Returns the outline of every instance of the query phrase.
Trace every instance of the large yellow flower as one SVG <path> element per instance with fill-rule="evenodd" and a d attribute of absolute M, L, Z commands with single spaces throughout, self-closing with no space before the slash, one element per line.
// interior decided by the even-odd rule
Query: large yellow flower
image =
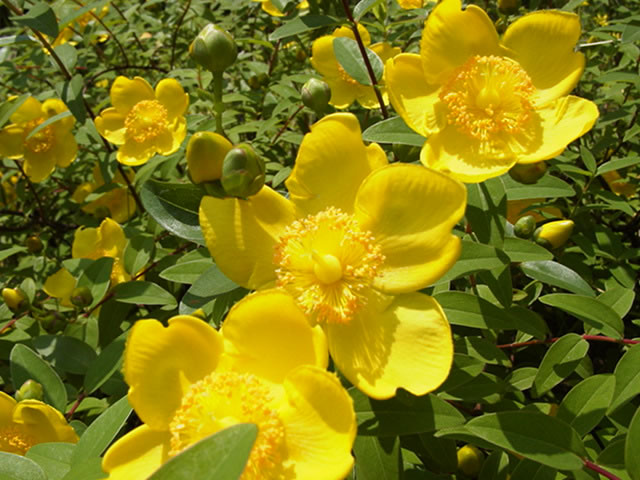
<path fill-rule="evenodd" d="M 460 240 L 450 232 L 465 211 L 466 191 L 462 184 L 441 173 L 420 166 L 404 164 L 388 165 L 386 156 L 377 143 L 364 147 L 358 122 L 353 114 L 339 113 L 327 116 L 315 124 L 302 141 L 294 169 L 286 183 L 290 194 L 289 200 L 266 186 L 257 194 L 246 200 L 204 197 L 200 207 L 200 221 L 208 248 L 221 270 L 236 283 L 251 289 L 260 289 L 276 284 L 288 291 L 314 322 L 320 324 L 327 334 L 330 352 L 337 366 L 352 383 L 372 397 L 385 398 L 393 396 L 399 386 L 419 396 L 437 388 L 448 375 L 452 358 L 452 343 L 449 325 L 439 305 L 429 296 L 415 292 L 433 283 L 453 265 L 460 253 Z"/>
<path fill-rule="evenodd" d="M 91 214 L 99 214 L 101 209 L 107 209 L 113 219 L 119 223 L 123 223 L 130 219 L 135 213 L 136 209 L 136 202 L 126 186 L 126 181 L 120 171 L 116 171 L 111 183 L 123 185 L 120 187 L 116 187 L 106 192 L 99 197 L 82 207 L 82 210 Z M 93 170 L 94 182 L 86 182 L 78 186 L 72 195 L 72 199 L 76 202 L 81 203 L 85 201 L 86 197 L 99 188 L 105 185 L 104 179 L 100 170 L 100 166 L 96 164 Z M 134 173 L 129 168 L 126 172 L 129 181 L 133 181 Z"/>
<path fill-rule="evenodd" d="M 333 43 L 334 39 L 340 37 L 355 39 L 352 29 L 346 27 L 339 27 L 332 34 L 323 36 L 315 40 L 312 46 L 312 53 L 311 62 L 314 68 L 321 74 L 331 89 L 331 97 L 330 104 L 338 108 L 347 108 L 357 99 L 362 106 L 369 109 L 379 108 L 379 103 L 375 94 L 373 87 L 364 85 L 356 81 L 346 72 L 335 57 Z M 400 53 L 400 49 L 383 42 L 370 45 L 370 36 L 367 30 L 359 23 L 358 30 L 365 46 L 377 54 L 384 62 Z M 388 104 L 388 98 L 383 84 L 381 82 L 380 87 L 384 102 Z"/>
<path fill-rule="evenodd" d="M 574 88 L 584 69 L 584 55 L 574 50 L 580 35 L 579 16 L 568 12 L 550 11 L 533 12 L 515 21 L 500 39 L 486 11 L 472 4 L 462 11 L 460 0 L 442 0 L 428 17 L 423 31 L 420 54 L 402 54 L 387 62 L 385 72 L 390 100 L 397 112 L 411 128 L 428 138 L 421 152 L 421 161 L 427 166 L 448 172 L 462 181 L 474 183 L 503 174 L 516 163 L 532 163 L 555 157 L 563 151 L 569 143 L 590 130 L 598 116 L 598 109 L 593 102 L 567 94 Z"/>
<path fill-rule="evenodd" d="M 60 442 L 77 443 L 78 438 L 72 427 L 68 425 L 62 414 L 54 408 L 40 401 L 31 399 L 17 402 L 14 398 L 0 391 L 0 451 L 23 455 L 34 445 L 47 442 Z"/>
<path fill-rule="evenodd" d="M 310 327 L 305 316 L 285 292 L 272 290 L 253 294 L 237 303 L 226 318 L 220 333 L 200 319 L 190 316 L 173 316 L 166 328 L 156 320 L 141 320 L 136 322 L 129 335 L 124 355 L 124 375 L 129 387 L 128 400 L 144 424 L 119 439 L 105 454 L 102 467 L 109 475 L 109 480 L 143 480 L 169 459 L 198 441 L 229 426 L 241 423 L 257 423 L 259 432 L 241 480 L 336 480 L 344 478 L 352 467 L 353 459 L 350 453 L 356 432 L 355 416 L 351 399 L 335 375 L 325 371 L 327 363 L 326 339 L 320 329 Z"/>
<path fill-rule="evenodd" d="M 122 76 L 118 76 L 112 85 L 110 92 L 112 107 L 103 110 L 94 122 L 100 134 L 113 144 L 120 146 L 116 159 L 121 163 L 132 166 L 144 164 L 155 154 L 168 155 L 177 151 L 186 135 L 186 121 L 184 116 L 190 99 L 176 79 L 163 79 L 157 85 L 154 91 L 147 81 L 137 76 L 132 80 Z"/>
<path fill-rule="evenodd" d="M 24 171 L 33 182 L 39 182 L 45 179 L 54 171 L 55 167 L 67 167 L 76 157 L 78 147 L 71 130 L 75 122 L 74 116 L 68 116 L 56 121 L 41 129 L 29 138 L 29 134 L 37 127 L 48 119 L 68 110 L 64 103 L 57 99 L 49 99 L 42 103 L 30 96 L 10 117 L 12 123 L 0 130 L 0 156 L 6 156 L 13 159 L 24 158 Z"/>

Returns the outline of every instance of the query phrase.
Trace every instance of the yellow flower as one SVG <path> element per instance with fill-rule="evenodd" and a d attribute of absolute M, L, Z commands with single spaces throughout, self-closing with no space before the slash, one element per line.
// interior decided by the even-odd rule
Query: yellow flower
<path fill-rule="evenodd" d="M 423 0 L 398 0 L 398 3 L 402 9 L 413 9 L 422 8 L 424 3 Z"/>
<path fill-rule="evenodd" d="M 260 2 L 262 10 L 268 13 L 273 16 L 277 16 L 279 17 L 285 15 L 269 0 L 251 0 L 255 2 Z M 301 9 L 305 9 L 309 7 L 308 0 L 303 0 L 299 2 L 296 8 Z"/>
<path fill-rule="evenodd" d="M 124 354 L 124 377 L 129 386 L 128 400 L 144 424 L 119 439 L 105 454 L 102 465 L 111 480 L 145 479 L 169 459 L 198 441 L 227 427 L 241 423 L 256 423 L 259 431 L 241 480 L 311 479 L 340 480 L 352 469 L 353 459 L 350 453 L 356 432 L 355 416 L 351 399 L 335 375 L 325 370 L 328 361 L 325 337 L 320 329 L 310 327 L 304 315 L 284 292 L 272 290 L 253 294 L 237 303 L 228 314 L 220 333 L 199 318 L 185 315 L 173 317 L 166 328 L 158 320 L 138 320 L 130 331 Z"/>
<path fill-rule="evenodd" d="M 371 397 L 390 398 L 400 386 L 418 396 L 438 387 L 448 375 L 452 359 L 452 343 L 450 329 L 444 314 L 435 300 L 417 291 L 433 283 L 453 265 L 460 254 L 460 239 L 450 233 L 452 228 L 464 214 L 467 192 L 462 184 L 441 173 L 415 165 L 403 164 L 388 165 L 386 155 L 377 144 L 363 146 L 359 123 L 353 114 L 339 113 L 327 116 L 315 124 L 302 141 L 294 169 L 286 183 L 291 197 L 287 199 L 266 186 L 246 200 L 204 197 L 200 207 L 200 222 L 207 245 L 218 266 L 230 279 L 249 289 L 261 289 L 276 284 L 289 292 L 313 322 L 320 324 L 327 334 L 330 352 L 337 366 L 351 382 Z"/>
<path fill-rule="evenodd" d="M 157 153 L 168 155 L 177 151 L 186 135 L 186 121 L 184 115 L 189 103 L 189 98 L 179 83 L 174 79 L 164 79 L 159 82 L 154 90 L 144 78 L 136 77 L 132 80 L 120 75 L 111 86 L 110 95 L 113 107 L 103 110 L 94 122 L 100 134 L 113 144 L 120 146 L 116 159 L 121 163 L 132 166 L 142 165 Z"/>
<path fill-rule="evenodd" d="M 631 183 L 624 181 L 618 171 L 614 170 L 607 172 L 603 173 L 602 176 L 612 192 L 625 197 L 630 198 L 638 193 L 637 187 Z"/>
<path fill-rule="evenodd" d="M 21 290 L 13 288 L 3 288 L 1 293 L 4 301 L 6 303 L 10 310 L 14 311 L 14 312 L 21 309 L 27 305 L 28 301 L 24 294 Z"/>
<path fill-rule="evenodd" d="M 98 228 L 79 228 L 75 233 L 74 240 L 72 246 L 72 257 L 77 258 L 100 259 L 98 258 L 109 257 L 114 258 L 111 276 L 111 282 L 112 286 L 123 282 L 131 281 L 131 275 L 125 271 L 123 254 L 126 243 L 126 239 L 123 231 L 120 225 L 109 217 L 103 220 Z"/>
<path fill-rule="evenodd" d="M 114 220 L 119 223 L 123 223 L 130 219 L 135 213 L 136 209 L 135 201 L 133 197 L 126 186 L 126 182 L 120 171 L 116 171 L 111 183 L 123 185 L 122 187 L 113 188 L 88 204 L 82 207 L 82 210 L 90 214 L 97 214 L 102 210 L 107 209 Z M 78 203 L 82 203 L 88 195 L 105 184 L 99 165 L 95 164 L 93 171 L 94 182 L 87 182 L 78 186 L 72 195 L 72 199 Z M 126 175 L 131 182 L 135 175 L 132 170 L 127 170 Z"/>
<path fill-rule="evenodd" d="M 423 30 L 420 54 L 402 54 L 387 62 L 385 72 L 390 100 L 397 112 L 411 128 L 428 138 L 421 151 L 421 161 L 427 166 L 444 171 L 465 182 L 475 183 L 503 174 L 516 163 L 532 163 L 555 157 L 563 151 L 569 143 L 591 129 L 598 116 L 598 108 L 593 102 L 567 94 L 575 87 L 584 69 L 585 61 L 583 53 L 574 51 L 581 32 L 579 18 L 576 14 L 554 10 L 533 12 L 520 18 L 508 27 L 501 39 L 485 11 L 472 4 L 462 11 L 460 0 L 444 0 L 431 11 Z"/>
<path fill-rule="evenodd" d="M 573 232 L 574 224 L 573 220 L 556 220 L 544 224 L 534 232 L 534 237 L 535 241 L 544 245 L 548 245 L 552 248 L 559 248 L 567 242 Z"/>
<path fill-rule="evenodd" d="M 52 297 L 60 299 L 60 305 L 68 307 L 74 307 L 70 299 L 72 293 L 76 285 L 76 280 L 66 268 L 62 268 L 47 278 L 43 287 L 46 294 Z"/>
<path fill-rule="evenodd" d="M 73 428 L 68 425 L 62 414 L 52 407 L 40 401 L 31 399 L 18 402 L 7 394 L 0 392 L 0 451 L 23 455 L 34 445 L 47 442 L 60 442 L 77 443 L 78 438 Z"/>
<path fill-rule="evenodd" d="M 41 129 L 28 139 L 29 134 L 38 126 L 50 118 L 68 110 L 64 103 L 57 99 L 49 99 L 42 103 L 30 96 L 10 117 L 12 123 L 0 130 L 0 156 L 4 156 L 14 159 L 24 158 L 24 171 L 33 182 L 39 182 L 45 179 L 54 171 L 55 167 L 67 167 L 76 157 L 78 147 L 71 130 L 75 122 L 74 116 L 68 116 L 52 123 Z"/>
<path fill-rule="evenodd" d="M 362 106 L 369 109 L 379 108 L 379 103 L 375 94 L 373 87 L 361 84 L 347 74 L 334 55 L 333 43 L 334 39 L 340 37 L 355 39 L 352 29 L 346 27 L 339 27 L 332 34 L 323 36 L 315 40 L 312 46 L 312 53 L 311 62 L 313 66 L 323 77 L 324 81 L 330 86 L 332 95 L 329 103 L 337 108 L 347 108 L 357 99 Z M 368 32 L 362 25 L 358 24 L 358 30 L 365 46 L 377 54 L 383 63 L 399 54 L 401 50 L 386 43 L 378 43 L 370 45 L 370 36 Z M 380 84 L 383 101 L 388 104 L 388 99 L 384 85 Z"/>
<path fill-rule="evenodd" d="M 108 12 L 108 6 L 104 6 L 98 13 L 95 8 L 79 16 L 69 24 L 60 30 L 59 34 L 52 43 L 53 47 L 69 42 L 72 37 L 77 33 L 82 34 L 84 31 L 87 25 L 95 19 L 104 17 Z M 75 10 L 78 10 L 84 6 L 79 4 Z"/>

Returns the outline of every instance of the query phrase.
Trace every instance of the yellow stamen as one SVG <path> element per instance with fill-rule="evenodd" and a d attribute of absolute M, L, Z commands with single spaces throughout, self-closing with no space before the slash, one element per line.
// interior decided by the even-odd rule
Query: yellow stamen
<path fill-rule="evenodd" d="M 348 74 L 340 64 L 338 64 L 338 71 L 341 79 L 347 83 L 351 85 L 361 85 L 361 84 Z"/>
<path fill-rule="evenodd" d="M 314 255 L 314 272 L 316 276 L 322 283 L 329 284 L 336 282 L 342 278 L 342 267 L 340 261 L 333 255 L 327 254 L 322 256 Z"/>
<path fill-rule="evenodd" d="M 39 118 L 26 123 L 24 131 L 25 138 L 24 143 L 25 147 L 35 153 L 42 153 L 46 152 L 52 148 L 54 141 L 54 133 L 51 125 L 45 127 L 41 129 L 29 138 L 26 138 L 30 133 L 34 129 L 46 120 L 43 118 Z"/>
<path fill-rule="evenodd" d="M 165 131 L 168 123 L 168 113 L 165 107 L 157 100 L 144 100 L 136 104 L 127 115 L 125 119 L 126 135 L 136 142 L 141 143 L 155 138 Z"/>
<path fill-rule="evenodd" d="M 24 429 L 16 425 L 10 425 L 0 429 L 0 451 L 21 455 L 25 455 L 26 453 L 36 442 L 33 438 L 24 431 Z"/>

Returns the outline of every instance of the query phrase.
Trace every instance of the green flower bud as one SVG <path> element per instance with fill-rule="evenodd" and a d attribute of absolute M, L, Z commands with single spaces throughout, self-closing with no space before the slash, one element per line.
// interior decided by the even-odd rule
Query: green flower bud
<path fill-rule="evenodd" d="M 222 167 L 225 156 L 232 149 L 232 144 L 224 137 L 216 133 L 204 131 L 205 132 L 196 132 L 190 139 L 186 151 L 187 167 L 192 181 L 196 184 L 218 180 L 222 175 Z"/>
<path fill-rule="evenodd" d="M 327 110 L 331 95 L 331 91 L 328 84 L 318 79 L 312 78 L 303 85 L 301 92 L 301 96 L 303 104 L 314 111 L 318 115 L 322 115 Z"/>
<path fill-rule="evenodd" d="M 536 221 L 534 217 L 530 215 L 526 215 L 517 220 L 514 226 L 514 232 L 517 237 L 524 238 L 526 239 L 531 237 L 536 227 Z"/>
<path fill-rule="evenodd" d="M 26 245 L 27 249 L 30 253 L 39 253 L 43 248 L 43 244 L 39 237 L 33 235 L 29 237 L 28 237 L 26 241 Z"/>
<path fill-rule="evenodd" d="M 93 297 L 89 289 L 85 286 L 75 287 L 72 292 L 70 298 L 71 303 L 76 306 L 82 308 L 89 306 L 93 301 Z"/>
<path fill-rule="evenodd" d="M 45 330 L 50 333 L 55 333 L 61 331 L 65 328 L 66 323 L 64 317 L 59 312 L 52 311 L 43 316 L 36 317 L 37 319 Z"/>
<path fill-rule="evenodd" d="M 8 288 L 2 288 L 2 296 L 5 302 L 11 311 L 15 313 L 19 312 L 28 306 L 29 302 L 25 295 L 22 291 L 18 289 Z"/>
<path fill-rule="evenodd" d="M 518 182 L 525 184 L 532 184 L 537 182 L 545 173 L 547 169 L 547 166 L 545 162 L 537 162 L 539 163 L 527 164 L 517 164 L 509 170 L 509 175 Z"/>
<path fill-rule="evenodd" d="M 39 400 L 42 401 L 43 399 L 43 389 L 42 385 L 38 383 L 33 380 L 29 379 L 16 391 L 14 397 L 18 402 L 29 399 Z"/>
<path fill-rule="evenodd" d="M 265 167 L 264 162 L 254 151 L 250 145 L 246 144 L 239 144 L 229 151 L 224 159 L 222 170 L 222 176 L 220 180 L 223 188 L 227 195 L 236 197 L 245 198 L 255 194 L 261 189 L 264 184 L 265 176 Z"/>
<path fill-rule="evenodd" d="M 484 453 L 474 446 L 469 444 L 462 447 L 457 451 L 458 469 L 468 476 L 475 478 L 479 473 L 482 467 L 484 460 Z"/>
<path fill-rule="evenodd" d="M 533 235 L 535 242 L 547 248 L 558 248 L 565 244 L 571 236 L 574 226 L 574 222 L 571 220 L 559 220 L 555 221 L 549 222 L 536 229 Z"/>
<path fill-rule="evenodd" d="M 255 90 L 259 89 L 268 82 L 268 78 L 267 74 L 263 73 L 260 73 L 256 75 L 252 75 L 248 80 L 249 87 Z"/>
<path fill-rule="evenodd" d="M 194 61 L 207 70 L 214 72 L 222 72 L 234 63 L 237 57 L 237 47 L 235 42 L 230 34 L 224 30 L 212 24 L 208 24 L 198 35 L 189 47 L 189 52 Z"/>

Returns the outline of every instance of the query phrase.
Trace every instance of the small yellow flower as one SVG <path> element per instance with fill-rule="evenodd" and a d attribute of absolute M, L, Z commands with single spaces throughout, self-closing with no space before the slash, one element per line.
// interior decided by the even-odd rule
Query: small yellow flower
<path fill-rule="evenodd" d="M 595 23 L 603 27 L 608 25 L 609 23 L 609 19 L 607 14 L 596 14 L 594 18 Z"/>
<path fill-rule="evenodd" d="M 260 2 L 262 10 L 273 16 L 281 17 L 285 15 L 269 0 L 251 0 L 255 2 Z M 309 7 L 308 0 L 300 0 L 296 8 L 301 9 L 305 9 Z"/>
<path fill-rule="evenodd" d="M 112 107 L 103 110 L 94 122 L 100 134 L 112 143 L 119 146 L 117 160 L 121 163 L 132 166 L 142 165 L 157 153 L 165 156 L 177 151 L 186 135 L 186 121 L 184 116 L 190 99 L 176 79 L 164 79 L 159 82 L 154 91 L 147 81 L 137 76 L 132 80 L 122 76 L 118 76 L 112 85 L 110 92 Z"/>
<path fill-rule="evenodd" d="M 30 96 L 10 117 L 12 123 L 0 130 L 0 156 L 4 156 L 14 159 L 24 158 L 24 171 L 33 182 L 39 182 L 45 179 L 54 171 L 55 167 L 67 167 L 76 157 L 78 147 L 71 130 L 75 122 L 74 117 L 70 115 L 44 127 L 29 138 L 30 133 L 37 127 L 48 119 L 68 110 L 64 103 L 57 99 L 49 99 L 42 103 Z"/>
<path fill-rule="evenodd" d="M 27 300 L 24 294 L 19 289 L 9 288 L 2 288 L 2 296 L 5 303 L 6 303 L 10 310 L 15 311 L 22 309 L 27 303 Z"/>
<path fill-rule="evenodd" d="M 96 19 L 96 17 L 101 18 L 105 16 L 108 12 L 108 6 L 104 6 L 98 13 L 95 8 L 90 11 L 83 14 L 78 17 L 72 22 L 60 30 L 59 34 L 52 43 L 53 47 L 69 42 L 72 37 L 77 33 L 82 34 L 88 24 Z M 77 10 L 84 7 L 80 4 L 76 9 Z"/>
<path fill-rule="evenodd" d="M 420 54 L 402 54 L 386 62 L 385 73 L 389 97 L 394 108 L 410 127 L 427 138 L 421 152 L 421 162 L 427 166 L 446 172 L 465 182 L 476 183 L 505 173 L 516 163 L 534 163 L 557 156 L 572 141 L 591 129 L 599 114 L 595 102 L 569 95 L 584 71 L 585 59 L 583 53 L 574 51 L 581 33 L 579 17 L 572 13 L 553 10 L 533 12 L 520 18 L 509 26 L 503 36 L 499 37 L 491 20 L 482 8 L 471 5 L 462 10 L 460 0 L 442 0 L 432 11 L 426 21 L 422 35 Z"/>
<path fill-rule="evenodd" d="M 345 478 L 354 463 L 351 451 L 356 432 L 355 416 L 351 399 L 335 375 L 325 371 L 328 361 L 325 338 L 320 328 L 312 328 L 291 298 L 276 289 L 247 296 L 232 308 L 219 332 L 197 317 L 182 315 L 171 318 L 166 328 L 158 320 L 137 320 L 129 335 L 124 354 L 124 377 L 129 386 L 128 400 L 144 424 L 121 437 L 106 452 L 102 465 L 110 480 L 146 479 L 164 463 L 198 441 L 227 427 L 242 423 L 255 423 L 258 427 L 258 435 L 241 480 L 309 479 L 338 480 Z"/>
<path fill-rule="evenodd" d="M 534 237 L 535 241 L 544 245 L 547 244 L 552 248 L 559 248 L 567 242 L 573 232 L 574 224 L 573 220 L 559 220 L 553 221 L 544 224 L 534 232 Z"/>
<path fill-rule="evenodd" d="M 204 196 L 200 208 L 200 222 L 207 245 L 218 266 L 230 279 L 249 289 L 263 289 L 276 284 L 291 294 L 313 323 L 321 325 L 328 337 L 329 348 L 336 365 L 350 382 L 373 398 L 390 398 L 401 387 L 419 396 L 433 390 L 446 379 L 451 365 L 453 350 L 450 329 L 442 309 L 434 299 L 417 291 L 433 283 L 454 264 L 460 254 L 460 240 L 451 230 L 465 212 L 466 190 L 461 183 L 441 173 L 415 165 L 401 164 L 389 165 L 385 154 L 377 144 L 363 145 L 358 119 L 353 114 L 337 113 L 325 117 L 314 125 L 302 141 L 293 171 L 286 182 L 290 195 L 288 199 L 266 186 L 246 200 Z"/>
<path fill-rule="evenodd" d="M 355 39 L 353 32 L 349 27 L 339 27 L 332 34 L 323 36 L 315 40 L 312 46 L 312 53 L 311 62 L 314 68 L 323 76 L 323 80 L 330 86 L 332 95 L 329 103 L 337 108 L 348 108 L 356 99 L 364 107 L 370 109 L 379 108 L 379 104 L 373 87 L 361 84 L 347 74 L 336 58 L 334 52 L 333 42 L 335 38 L 344 37 Z M 401 50 L 386 43 L 377 43 L 370 46 L 370 36 L 368 32 L 362 25 L 358 24 L 358 30 L 365 46 L 377 54 L 383 63 L 399 54 Z M 383 83 L 379 83 L 384 102 L 388 104 L 388 98 Z"/>
<path fill-rule="evenodd" d="M 60 299 L 60 305 L 67 307 L 74 307 L 70 299 L 72 293 L 76 285 L 76 280 L 66 268 L 62 268 L 55 273 L 47 278 L 43 287 L 46 294 L 54 298 Z"/>
<path fill-rule="evenodd" d="M 113 219 L 119 223 L 123 223 L 130 219 L 136 212 L 136 204 L 133 197 L 128 190 L 126 181 L 118 169 L 115 174 L 111 183 L 122 185 L 122 187 L 113 188 L 88 204 L 82 207 L 82 210 L 90 214 L 96 214 L 105 209 L 107 209 Z M 93 170 L 94 181 L 84 183 L 78 186 L 72 196 L 72 200 L 82 204 L 88 195 L 105 184 L 99 165 L 96 164 Z M 130 170 L 125 171 L 129 181 L 133 181 L 134 176 L 134 172 Z"/>
<path fill-rule="evenodd" d="M 633 196 L 638 194 L 638 190 L 636 186 L 628 182 L 624 181 L 618 171 L 614 170 L 613 171 L 605 172 L 602 176 L 613 193 L 629 198 Z"/>
<path fill-rule="evenodd" d="M 424 0 L 398 0 L 398 3 L 402 9 L 413 9 L 422 8 L 424 3 Z"/>
<path fill-rule="evenodd" d="M 7 394 L 0 392 L 0 451 L 16 454 L 23 455 L 34 445 L 47 442 L 60 442 L 77 443 L 78 438 L 73 428 L 69 426 L 61 413 L 52 407 L 40 401 L 31 399 L 18 402 Z"/>

